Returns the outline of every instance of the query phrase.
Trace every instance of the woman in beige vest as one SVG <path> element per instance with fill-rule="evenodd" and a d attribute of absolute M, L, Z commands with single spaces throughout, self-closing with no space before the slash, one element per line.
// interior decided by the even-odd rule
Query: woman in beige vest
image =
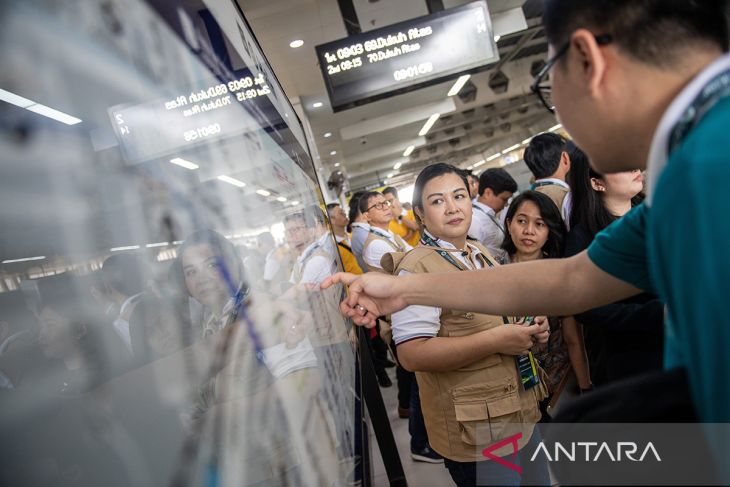
<path fill-rule="evenodd" d="M 550 485 L 545 459 L 532 462 L 525 452 L 537 446 L 540 434 L 534 426 L 540 417 L 538 402 L 547 395 L 539 376 L 543 373 L 528 354 L 534 343 L 548 341 L 549 329 L 546 318 L 535 318 L 535 326 L 525 326 L 519 323 L 505 324 L 503 317 L 425 306 L 411 306 L 392 315 L 393 335 L 403 367 L 416 372 L 422 408 L 431 447 L 445 458 L 445 465 L 457 485 L 520 485 L 521 481 L 534 485 Z M 417 178 L 413 200 L 414 209 L 424 229 L 419 246 L 407 253 L 386 254 L 382 259 L 383 268 L 395 274 L 469 271 L 498 265 L 483 246 L 467 239 L 472 213 L 467 182 L 458 169 L 448 164 L 436 164 L 426 168 Z M 522 377 L 517 367 L 518 360 L 527 365 Z"/>

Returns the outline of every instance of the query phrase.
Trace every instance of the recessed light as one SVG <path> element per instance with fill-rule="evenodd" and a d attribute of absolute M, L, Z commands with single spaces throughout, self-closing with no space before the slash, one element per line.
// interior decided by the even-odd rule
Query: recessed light
<path fill-rule="evenodd" d="M 41 260 L 43 260 L 47 258 L 44 256 L 34 256 L 36 257 L 31 257 L 25 258 L 6 260 L 2 261 L 2 264 L 5 264 L 32 261 Z"/>
<path fill-rule="evenodd" d="M 425 136 L 439 117 L 440 117 L 440 113 L 436 113 L 431 115 L 417 135 L 421 136 Z"/>
<path fill-rule="evenodd" d="M 200 167 L 196 164 L 181 158 L 174 158 L 169 161 L 172 163 L 190 170 L 195 170 L 199 168 Z"/>
<path fill-rule="evenodd" d="M 335 154 L 336 156 L 337 152 L 338 151 L 334 150 L 330 152 L 330 155 L 334 156 Z"/>
<path fill-rule="evenodd" d="M 340 163 L 336 163 L 335 162 L 334 167 L 340 167 L 341 164 Z"/>
<path fill-rule="evenodd" d="M 242 188 L 246 185 L 244 182 L 226 175 L 221 175 L 217 177 L 217 179 L 232 185 Z"/>
<path fill-rule="evenodd" d="M 126 246 L 110 248 L 110 251 L 118 251 L 135 250 L 140 248 L 140 246 L 138 245 L 133 245 L 131 246 Z"/>
<path fill-rule="evenodd" d="M 300 39 L 296 39 L 298 40 L 294 40 L 289 44 L 291 48 L 298 48 L 304 45 L 304 41 Z"/>
<path fill-rule="evenodd" d="M 402 167 L 402 163 L 399 162 L 394 165 L 393 169 L 396 170 L 400 169 Z"/>
<path fill-rule="evenodd" d="M 323 103 L 321 102 L 314 102 L 312 105 L 313 108 L 319 108 L 323 106 Z"/>
<path fill-rule="evenodd" d="M 277 201 L 282 202 L 286 202 L 287 200 L 287 198 L 282 196 L 278 196 L 280 197 L 277 197 Z"/>
<path fill-rule="evenodd" d="M 328 132 L 323 135 L 324 138 L 328 138 L 331 137 L 332 133 L 330 132 Z"/>
<path fill-rule="evenodd" d="M 394 175 L 394 173 L 388 173 L 387 176 L 387 178 L 392 178 Z"/>
<path fill-rule="evenodd" d="M 495 35 L 494 37 L 494 41 L 495 43 L 499 41 L 501 37 L 500 35 Z"/>
<path fill-rule="evenodd" d="M 414 145 L 411 145 L 407 147 L 403 153 L 403 156 L 406 157 L 410 156 L 411 154 L 414 150 L 415 149 Z"/>
<path fill-rule="evenodd" d="M 467 75 L 463 75 L 458 78 L 447 94 L 448 97 L 458 94 L 468 80 L 469 80 L 470 76 L 468 73 Z"/>
<path fill-rule="evenodd" d="M 291 204 L 292 206 L 296 206 L 300 204 L 300 202 L 296 200 L 294 201 L 292 201 Z"/>
<path fill-rule="evenodd" d="M 260 189 L 256 190 L 256 193 L 262 196 L 264 196 L 266 197 L 271 195 L 272 194 L 268 191 L 264 189 Z"/>

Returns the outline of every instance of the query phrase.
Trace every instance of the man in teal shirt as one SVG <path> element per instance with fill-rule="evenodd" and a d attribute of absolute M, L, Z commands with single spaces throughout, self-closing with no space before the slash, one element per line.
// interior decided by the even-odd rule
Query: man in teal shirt
<path fill-rule="evenodd" d="M 730 302 L 730 286 L 724 282 L 730 274 L 730 202 L 722 187 L 730 178 L 730 57 L 726 55 L 728 35 L 723 1 L 641 0 L 545 0 L 543 22 L 549 44 L 549 60 L 532 87 L 548 110 L 555 109 L 562 123 L 601 174 L 641 168 L 648 170 L 647 201 L 600 233 L 588 250 L 568 259 L 539 261 L 474 272 L 441 276 L 430 274 L 398 277 L 370 274 L 361 277 L 339 274 L 323 282 L 323 287 L 339 281 L 350 285 L 349 294 L 341 309 L 358 324 L 372 326 L 377 316 L 386 315 L 409 305 L 426 305 L 504 315 L 569 315 L 629 297 L 643 290 L 656 293 L 667 306 L 666 367 L 685 367 L 694 404 L 702 422 L 730 422 L 730 381 L 726 378 L 730 341 L 730 319 L 726 305 Z M 490 338 L 487 333 L 460 346 L 454 353 L 477 357 L 489 348 Z M 715 429 L 708 436 L 717 459 L 730 457 L 730 441 Z M 717 462 L 730 480 L 728 461 Z"/>

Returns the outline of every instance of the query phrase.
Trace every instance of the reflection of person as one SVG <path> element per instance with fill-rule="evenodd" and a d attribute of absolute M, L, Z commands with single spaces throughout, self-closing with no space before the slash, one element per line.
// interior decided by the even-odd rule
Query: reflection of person
<path fill-rule="evenodd" d="M 351 240 L 351 247 L 359 265 L 362 271 L 366 271 L 367 267 L 362 257 L 362 252 L 364 244 L 369 235 L 369 231 L 370 227 L 366 216 L 360 211 L 359 206 L 360 199 L 366 192 L 356 192 L 351 197 L 349 204 L 348 218 L 350 222 Z"/>
<path fill-rule="evenodd" d="M 142 297 L 133 311 L 130 320 L 131 326 L 131 342 L 135 358 L 140 365 L 161 358 L 179 350 L 187 344 L 187 336 L 189 329 L 188 318 L 168 300 L 149 295 Z"/>
<path fill-rule="evenodd" d="M 469 229 L 469 236 L 479 241 L 494 256 L 498 258 L 502 256 L 501 245 L 505 235 L 504 229 L 497 216 L 503 209 L 517 188 L 517 184 L 506 170 L 499 168 L 494 168 L 484 171 L 479 178 L 478 196 L 472 201 L 473 211 L 472 223 Z"/>
<path fill-rule="evenodd" d="M 536 326 L 505 325 L 504 317 L 462 312 L 456 309 L 427 306 L 410 306 L 392 315 L 394 341 L 398 347 L 398 355 L 404 367 L 415 371 L 430 446 L 445 458 L 445 465 L 457 485 L 477 485 L 477 476 L 499 485 L 520 485 L 520 475 L 482 456 L 481 449 L 520 432 L 519 451 L 529 444 L 533 449 L 539 443 L 539 433 L 533 431 L 540 416 L 538 402 L 547 395 L 543 384 L 525 388 L 518 372 L 515 355 L 525 355 L 534 344 L 533 337 L 542 342 L 548 340 L 548 325 L 543 317 Z M 467 232 L 471 224 L 472 208 L 466 179 L 456 167 L 441 163 L 430 166 L 423 170 L 416 180 L 413 203 L 424 230 L 420 245 L 406 254 L 390 254 L 382 259 L 385 266 L 398 275 L 433 273 L 459 275 L 498 265 L 485 248 L 478 243 L 467 241 Z M 520 455 L 512 457 L 512 445 L 494 451 L 497 456 L 510 455 L 510 461 L 524 467 L 522 481 L 546 486 L 549 482 L 546 462 L 528 462 Z M 414 450 L 424 445 L 415 445 L 411 443 L 413 456 L 430 456 L 430 449 Z M 411 416 L 418 410 L 412 401 Z"/>
<path fill-rule="evenodd" d="M 730 107 L 725 82 L 730 65 L 727 30 L 723 2 L 611 1 L 596 9 L 593 2 L 545 1 L 543 20 L 551 58 L 533 86 L 543 94 L 545 77 L 550 72 L 550 96 L 565 128 L 588 155 L 594 168 L 603 174 L 648 167 L 647 200 L 598 234 L 587 250 L 567 259 L 543 259 L 455 277 L 426 275 L 395 277 L 371 273 L 356 277 L 340 275 L 330 281 L 350 283 L 350 294 L 342 309 L 359 323 L 374 325 L 376 317 L 416 303 L 495 313 L 570 315 L 636 295 L 642 290 L 655 292 L 666 305 L 665 368 L 685 367 L 693 404 L 703 422 L 730 422 L 730 388 L 717 386 L 726 382 L 727 345 L 730 341 L 730 324 L 727 312 L 726 276 L 730 273 L 730 226 L 726 225 L 728 201 L 724 191 L 707 189 L 710 183 L 730 179 L 730 166 L 726 160 Z M 707 428 L 706 433 L 726 484 L 730 479 L 730 438 L 719 431 Z M 676 379 L 677 392 L 684 386 L 680 374 L 666 374 Z M 697 253 L 697 235 L 702 236 L 702 253 Z"/>
<path fill-rule="evenodd" d="M 555 133 L 544 133 L 533 137 L 524 152 L 524 161 L 532 173 L 535 179 L 530 188 L 545 194 L 550 197 L 560 211 L 564 219 L 568 219 L 569 203 L 567 196 L 571 190 L 566 182 L 566 176 L 570 169 L 570 158 L 566 150 L 566 139 Z"/>
<path fill-rule="evenodd" d="M 327 210 L 330 221 L 337 244 L 338 250 L 342 259 L 343 266 L 345 271 L 355 274 L 362 274 L 362 270 L 359 265 L 352 250 L 350 239 L 346 231 L 349 221 L 342 208 L 338 203 L 332 203 L 327 205 Z"/>
<path fill-rule="evenodd" d="M 243 267 L 232 244 L 221 235 L 211 230 L 200 230 L 189 236 L 180 247 L 177 267 L 189 295 L 204 307 L 204 311 L 200 332 L 204 337 L 212 334 L 234 321 L 238 311 L 238 306 L 249 290 L 244 282 Z"/>
<path fill-rule="evenodd" d="M 420 237 L 420 230 L 415 218 L 413 211 L 409 211 L 404 209 L 399 199 L 397 190 L 393 187 L 386 187 L 382 192 L 383 196 L 391 205 L 393 217 L 389 224 L 389 230 L 393 233 L 399 236 L 410 245 L 413 246 L 417 244 Z"/>
<path fill-rule="evenodd" d="M 336 270 L 336 256 L 332 237 L 327 231 L 323 211 L 317 206 L 306 207 L 303 212 L 287 215 L 284 220 L 285 232 L 288 244 L 297 251 L 298 256 L 290 280 L 291 284 L 318 284 Z"/>

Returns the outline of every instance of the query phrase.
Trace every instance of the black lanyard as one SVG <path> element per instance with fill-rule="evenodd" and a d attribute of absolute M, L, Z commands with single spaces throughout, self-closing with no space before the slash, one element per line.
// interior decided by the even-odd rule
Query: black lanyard
<path fill-rule="evenodd" d="M 449 252 L 441 248 L 436 241 L 435 241 L 428 235 L 424 232 L 421 237 L 421 243 L 427 246 L 435 247 L 437 253 L 448 262 L 461 271 L 469 270 L 462 265 L 458 262 L 451 256 Z"/>
<path fill-rule="evenodd" d="M 554 185 L 561 186 L 556 183 L 551 181 L 544 181 L 540 182 L 537 182 L 532 184 L 530 188 L 532 190 L 536 190 L 537 188 L 547 186 Z"/>
<path fill-rule="evenodd" d="M 724 98 L 730 95 L 730 68 L 720 73 L 707 83 L 700 93 L 682 115 L 679 120 L 674 126 L 671 132 L 668 143 L 668 154 L 672 153 L 684 140 L 691 131 L 700 121 L 709 110 Z"/>
<path fill-rule="evenodd" d="M 490 218 L 492 222 L 496 225 L 498 229 L 504 233 L 505 233 L 504 229 L 503 229 L 501 224 L 488 212 L 479 206 L 472 204 L 473 208 L 481 212 Z"/>
<path fill-rule="evenodd" d="M 406 249 L 399 243 L 395 234 L 394 235 L 394 239 L 392 242 L 387 235 L 384 235 L 375 230 L 374 230 L 372 226 L 369 230 L 370 233 L 379 237 L 385 240 L 396 250 L 402 252 Z"/>

